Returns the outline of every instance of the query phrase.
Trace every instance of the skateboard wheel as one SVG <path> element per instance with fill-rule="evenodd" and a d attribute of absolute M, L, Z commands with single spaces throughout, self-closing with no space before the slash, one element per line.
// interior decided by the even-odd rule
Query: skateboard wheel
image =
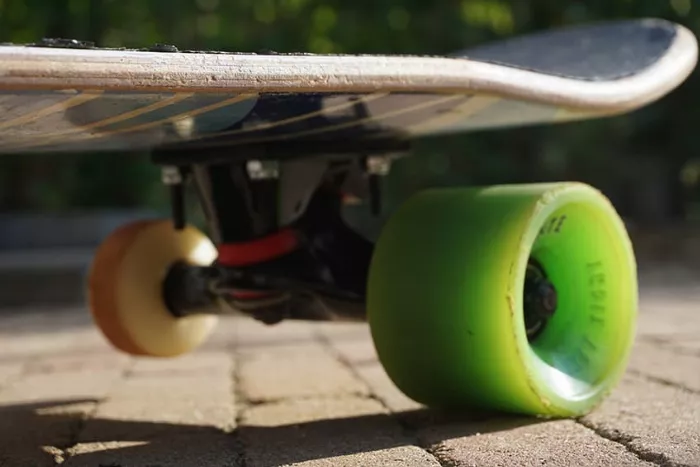
<path fill-rule="evenodd" d="M 110 343 L 119 350 L 134 355 L 161 357 L 170 357 L 183 354 L 196 348 L 206 339 L 216 325 L 218 318 L 215 314 L 198 314 L 180 318 L 173 315 L 165 304 L 162 285 L 169 267 L 177 262 L 186 262 L 196 265 L 210 265 L 217 256 L 216 249 L 204 234 L 189 226 L 181 231 L 176 231 L 170 221 L 151 220 L 135 222 L 118 229 L 105 240 L 96 253 L 89 276 L 88 294 L 91 313 L 98 327 Z"/>
<path fill-rule="evenodd" d="M 376 245 L 368 281 L 368 319 L 378 356 L 390 378 L 406 395 L 423 404 L 436 407 L 495 410 L 547 417 L 574 417 L 592 411 L 614 387 L 625 370 L 634 337 L 638 304 L 636 265 L 632 246 L 624 225 L 608 199 L 594 188 L 578 183 L 556 183 L 465 189 L 440 189 L 423 192 L 409 199 L 387 223 Z"/>

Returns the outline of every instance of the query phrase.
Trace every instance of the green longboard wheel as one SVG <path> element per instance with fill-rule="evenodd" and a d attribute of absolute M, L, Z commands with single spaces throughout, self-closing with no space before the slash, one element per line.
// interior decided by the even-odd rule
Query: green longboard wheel
<path fill-rule="evenodd" d="M 413 196 L 392 216 L 380 235 L 371 265 L 368 286 L 368 318 L 378 356 L 390 378 L 409 397 L 428 406 L 447 408 L 473 408 L 554 417 L 577 416 L 591 411 L 612 390 L 624 372 L 634 337 L 638 302 L 636 267 L 632 246 L 623 223 L 608 199 L 594 188 L 577 183 L 496 186 L 484 188 L 430 190 Z"/>

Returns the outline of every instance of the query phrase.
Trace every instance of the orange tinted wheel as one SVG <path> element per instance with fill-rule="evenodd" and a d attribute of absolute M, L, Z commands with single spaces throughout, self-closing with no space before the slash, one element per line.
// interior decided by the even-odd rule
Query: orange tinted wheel
<path fill-rule="evenodd" d="M 216 248 L 208 238 L 198 230 L 189 226 L 180 231 L 174 229 L 171 221 L 159 220 L 137 221 L 120 228 L 110 235 L 98 249 L 90 271 L 88 290 L 90 311 L 101 332 L 114 347 L 128 354 L 159 357 L 172 357 L 191 351 L 203 343 L 213 330 L 219 319 L 214 310 L 185 317 L 175 317 L 168 308 L 163 297 L 163 283 L 170 267 L 179 262 L 202 266 L 210 265 L 217 257 Z"/>

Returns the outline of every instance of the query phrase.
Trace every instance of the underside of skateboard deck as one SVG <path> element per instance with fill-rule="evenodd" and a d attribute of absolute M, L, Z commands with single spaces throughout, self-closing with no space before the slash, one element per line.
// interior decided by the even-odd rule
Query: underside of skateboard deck
<path fill-rule="evenodd" d="M 380 361 L 395 384 L 412 399 L 435 407 L 475 407 L 544 416 L 578 416 L 591 410 L 611 391 L 625 369 L 634 334 L 637 300 L 635 258 L 624 224 L 609 201 L 596 189 L 579 183 L 562 183 L 440 189 L 418 193 L 393 213 L 376 242 L 365 239 L 344 222 L 343 201 L 350 195 L 368 200 L 375 212 L 381 205 L 381 179 L 415 136 L 537 122 L 552 122 L 632 111 L 669 93 L 691 73 L 697 58 L 697 41 L 686 29 L 661 21 L 646 20 L 600 24 L 518 38 L 447 57 L 407 57 L 226 54 L 99 50 L 78 43 L 48 42 L 39 47 L 0 47 L 0 152 L 151 149 L 172 197 L 172 219 L 135 222 L 115 231 L 98 250 L 89 277 L 89 307 L 99 328 L 116 348 L 134 355 L 169 357 L 192 351 L 208 337 L 221 313 L 234 310 L 270 324 L 287 319 L 368 320 Z M 209 226 L 207 237 L 187 223 L 184 198 L 186 185 L 193 184 Z"/>
<path fill-rule="evenodd" d="M 391 56 L 265 55 L 226 53 L 174 52 L 166 47 L 143 51 L 98 49 L 72 41 L 46 41 L 30 46 L 0 46 L 0 153 L 120 150 L 140 150 L 174 146 L 180 148 L 265 144 L 290 141 L 407 140 L 426 135 L 539 123 L 561 122 L 628 112 L 662 97 L 684 80 L 695 64 L 697 48 L 694 36 L 682 27 L 662 21 L 649 20 L 598 24 L 534 35 L 471 49 L 448 57 Z"/>

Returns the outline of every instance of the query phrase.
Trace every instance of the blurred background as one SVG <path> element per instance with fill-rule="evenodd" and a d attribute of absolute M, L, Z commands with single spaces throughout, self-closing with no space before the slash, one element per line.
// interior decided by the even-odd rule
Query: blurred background
<path fill-rule="evenodd" d="M 700 4 L 691 0 L 595 0 L 562 2 L 553 0 L 313 0 L 91 0 L 0 0 L 0 42 L 35 42 L 44 37 L 76 38 L 107 47 L 144 47 L 159 43 L 175 44 L 178 48 L 254 52 L 269 50 L 284 52 L 413 54 L 446 54 L 485 42 L 534 31 L 608 19 L 656 17 L 675 21 L 700 34 Z M 694 234 L 700 221 L 700 78 L 699 71 L 669 97 L 631 115 L 586 122 L 444 136 L 417 141 L 415 155 L 397 162 L 385 183 L 387 213 L 411 192 L 430 186 L 578 179 L 604 190 L 628 222 L 642 262 L 682 262 L 700 267 L 699 235 Z M 28 268 L 19 251 L 92 247 L 99 238 L 127 218 L 167 211 L 167 192 L 160 186 L 158 169 L 149 163 L 147 154 L 101 154 L 1 156 L 0 169 L 0 249 L 6 259 L 0 268 Z M 371 228 L 372 218 L 363 206 L 348 214 L 360 228 Z M 16 279 L 0 287 L 8 292 Z"/>

